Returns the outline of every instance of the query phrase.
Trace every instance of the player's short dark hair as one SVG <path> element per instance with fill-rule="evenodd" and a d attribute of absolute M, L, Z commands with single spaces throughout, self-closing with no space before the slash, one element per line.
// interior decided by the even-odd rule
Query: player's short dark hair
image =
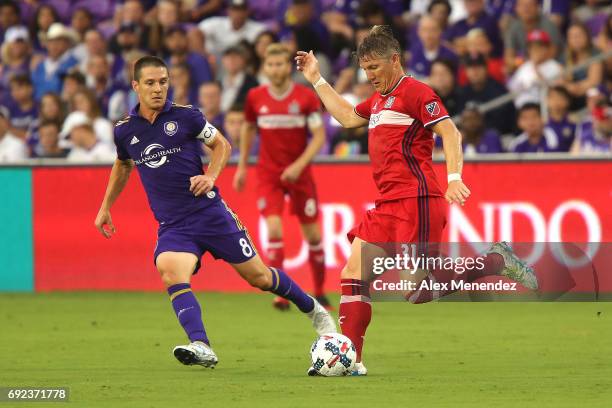
<path fill-rule="evenodd" d="M 396 53 L 401 56 L 402 51 L 398 40 L 393 35 L 391 27 L 387 25 L 375 25 L 359 46 L 356 53 L 358 59 L 370 57 L 389 58 Z"/>
<path fill-rule="evenodd" d="M 150 56 L 145 56 L 138 59 L 134 65 L 134 69 L 133 76 L 134 80 L 138 82 L 140 80 L 141 74 L 142 69 L 146 67 L 161 67 L 165 68 L 168 73 L 168 68 L 165 62 L 161 58 L 154 56 L 148 55 Z"/>
<path fill-rule="evenodd" d="M 55 126 L 58 131 L 58 133 L 61 129 L 61 124 L 59 121 L 51 119 L 43 119 L 39 125 L 39 129 L 44 127 L 51 126 Z"/>
<path fill-rule="evenodd" d="M 539 104 L 537 103 L 529 102 L 531 103 L 526 103 L 519 108 L 518 112 L 518 116 L 519 116 L 523 113 L 531 110 L 536 111 L 540 116 L 541 112 L 541 108 Z"/>
<path fill-rule="evenodd" d="M 559 85 L 549 88 L 548 94 L 549 93 L 556 93 L 562 96 L 569 102 L 571 102 L 572 97 L 571 96 L 567 89 L 563 86 Z"/>
<path fill-rule="evenodd" d="M 32 86 L 33 84 L 31 78 L 28 74 L 24 74 L 23 73 L 19 74 L 12 75 L 9 81 L 10 85 L 14 84 L 19 85 L 27 85 Z"/>

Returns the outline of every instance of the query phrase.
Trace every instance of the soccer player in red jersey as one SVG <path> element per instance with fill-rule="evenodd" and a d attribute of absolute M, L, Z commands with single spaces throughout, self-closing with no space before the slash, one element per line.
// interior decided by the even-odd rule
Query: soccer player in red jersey
<path fill-rule="evenodd" d="M 318 223 L 319 211 L 315 184 L 309 164 L 325 142 L 325 132 L 320 113 L 319 97 L 309 88 L 291 81 L 292 70 L 291 55 L 288 49 L 280 44 L 271 44 L 266 50 L 264 61 L 264 71 L 271 83 L 249 90 L 245 104 L 245 122 L 241 135 L 239 164 L 234 180 L 234 188 L 241 192 L 246 182 L 248 156 L 257 130 L 260 135 L 260 150 L 257 168 L 258 182 L 258 207 L 266 221 L 269 237 L 268 259 L 271 266 L 282 268 L 284 257 L 282 233 L 282 216 L 286 194 L 290 199 L 292 212 L 298 217 L 302 231 L 309 245 L 309 263 L 312 271 L 315 298 L 326 307 L 331 307 L 323 291 L 325 272 L 324 255 L 321 239 L 321 231 Z M 287 309 L 290 303 L 278 296 L 273 305 L 282 310 Z M 308 130 L 313 137 L 307 142 Z"/>
<path fill-rule="evenodd" d="M 360 359 L 365 333 L 371 319 L 369 284 L 370 271 L 362 270 L 363 243 L 440 243 L 446 220 L 447 202 L 463 205 L 471 194 L 461 177 L 463 162 L 461 135 L 450 118 L 440 99 L 430 87 L 404 74 L 400 46 L 387 26 L 375 26 L 356 51 L 359 62 L 376 91 L 370 98 L 354 107 L 337 93 L 321 76 L 316 58 L 312 52 L 298 51 L 296 58 L 297 68 L 314 87 L 328 111 L 345 127 L 350 128 L 368 125 L 369 154 L 373 169 L 373 176 L 380 195 L 374 209 L 367 211 L 362 222 L 349 232 L 348 237 L 352 242 L 351 254 L 341 273 L 341 296 L 339 314 L 339 320 L 343 333 L 353 341 L 357 351 L 357 363 L 353 375 L 364 375 L 368 372 Z M 537 281 L 532 269 L 517 258 L 506 243 L 495 243 L 485 256 L 485 269 L 467 271 L 465 279 L 470 281 L 486 275 L 499 274 L 506 276 L 531 289 L 537 289 Z M 448 176 L 448 187 L 444 193 L 436 178 L 432 164 L 433 132 L 442 137 Z M 456 278 L 446 270 L 427 270 L 424 279 L 438 282 Z M 308 375 L 316 375 L 315 370 L 311 368 Z"/>

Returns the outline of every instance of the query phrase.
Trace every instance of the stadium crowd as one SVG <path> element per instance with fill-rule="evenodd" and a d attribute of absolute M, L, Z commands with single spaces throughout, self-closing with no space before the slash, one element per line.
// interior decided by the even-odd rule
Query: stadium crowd
<path fill-rule="evenodd" d="M 163 57 L 169 67 L 172 84 L 169 97 L 174 103 L 198 105 L 208 120 L 221 130 L 234 146 L 233 156 L 238 155 L 238 141 L 244 116 L 242 104 L 249 89 L 266 82 L 261 62 L 266 46 L 279 40 L 293 50 L 313 50 L 321 64 L 322 75 L 354 104 L 370 96 L 373 90 L 351 54 L 373 24 L 390 24 L 403 47 L 406 72 L 432 85 L 458 123 L 463 134 L 465 154 L 511 152 L 610 152 L 612 133 L 612 7 L 609 1 L 529 0 L 229 0 L 20 0 L 0 0 L 0 162 L 18 162 L 27 158 L 65 158 L 78 161 L 112 161 L 115 157 L 112 123 L 126 116 L 137 98 L 131 88 L 131 69 L 135 60 L 149 53 Z M 321 154 L 341 157 L 367 153 L 367 128 L 344 129 L 332 118 L 326 115 L 327 142 Z M 501 97 L 502 102 L 484 110 L 488 102 Z M 295 81 L 305 81 L 296 73 Z"/>

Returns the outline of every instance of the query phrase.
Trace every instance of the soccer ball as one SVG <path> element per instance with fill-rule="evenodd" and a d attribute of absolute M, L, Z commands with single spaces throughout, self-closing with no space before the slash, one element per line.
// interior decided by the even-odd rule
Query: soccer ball
<path fill-rule="evenodd" d="M 312 366 L 320 376 L 343 376 L 349 374 L 354 368 L 356 357 L 356 350 L 351 340 L 347 337 L 338 333 L 332 333 L 319 336 L 310 347 Z"/>

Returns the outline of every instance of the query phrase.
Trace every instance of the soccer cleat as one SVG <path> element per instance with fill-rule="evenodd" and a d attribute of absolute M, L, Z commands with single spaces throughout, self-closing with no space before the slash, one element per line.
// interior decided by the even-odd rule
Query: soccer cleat
<path fill-rule="evenodd" d="M 290 302 L 286 299 L 283 298 L 279 296 L 278 296 L 274 298 L 273 303 L 273 307 L 281 311 L 285 311 L 289 310 L 290 306 Z"/>
<path fill-rule="evenodd" d="M 311 320 L 314 328 L 318 335 L 321 335 L 331 333 L 336 333 L 337 331 L 335 323 L 333 319 L 329 313 L 317 300 L 313 298 L 314 304 L 314 308 L 312 311 L 307 313 Z"/>
<path fill-rule="evenodd" d="M 209 368 L 213 368 L 218 362 L 218 358 L 210 346 L 201 341 L 197 341 L 189 344 L 175 347 L 173 351 L 174 356 L 184 365 L 200 365 Z"/>
<path fill-rule="evenodd" d="M 366 376 L 367 374 L 367 369 L 363 363 L 361 362 L 356 362 L 355 365 L 354 369 L 351 373 L 350 375 L 353 376 Z"/>
<path fill-rule="evenodd" d="M 538 290 L 538 281 L 533 269 L 515 255 L 511 247 L 507 242 L 497 242 L 492 245 L 486 254 L 495 253 L 500 255 L 503 257 L 505 266 L 500 275 L 505 276 L 529 289 L 534 290 Z"/>
<path fill-rule="evenodd" d="M 307 375 L 310 376 L 318 376 L 320 375 L 315 368 L 311 366 L 307 371 Z"/>
<path fill-rule="evenodd" d="M 335 309 L 334 308 L 331 304 L 328 298 L 324 295 L 318 295 L 320 296 L 315 296 L 315 298 L 327 311 L 331 311 Z"/>

